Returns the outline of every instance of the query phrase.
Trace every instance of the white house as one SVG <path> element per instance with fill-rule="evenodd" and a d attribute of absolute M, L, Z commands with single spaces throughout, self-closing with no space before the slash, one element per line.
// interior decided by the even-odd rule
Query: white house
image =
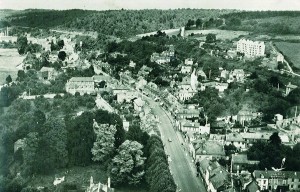
<path fill-rule="evenodd" d="M 141 112 L 145 103 L 140 97 L 134 100 L 134 108 L 137 112 Z"/>

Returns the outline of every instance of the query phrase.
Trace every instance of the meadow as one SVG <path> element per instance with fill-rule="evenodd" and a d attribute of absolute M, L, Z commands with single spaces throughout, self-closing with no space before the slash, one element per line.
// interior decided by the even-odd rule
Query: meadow
<path fill-rule="evenodd" d="M 294 67 L 298 69 L 300 69 L 300 43 L 281 42 L 280 42 L 276 42 L 275 44 L 277 48 L 281 51 L 288 60 L 292 62 Z"/>

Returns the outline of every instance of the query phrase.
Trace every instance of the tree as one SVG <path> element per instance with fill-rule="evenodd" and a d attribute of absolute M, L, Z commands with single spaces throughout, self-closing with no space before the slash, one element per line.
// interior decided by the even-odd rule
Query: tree
<path fill-rule="evenodd" d="M 17 39 L 17 46 L 18 52 L 21 56 L 22 55 L 25 53 L 26 48 L 28 44 L 27 37 L 23 36 L 19 36 Z"/>
<path fill-rule="evenodd" d="M 65 51 L 60 51 L 58 54 L 58 58 L 63 61 L 65 60 L 66 56 L 67 56 Z"/>
<path fill-rule="evenodd" d="M 94 130 L 95 134 L 96 132 L 96 140 L 94 143 L 94 145 L 91 151 L 93 155 L 93 161 L 96 161 L 103 162 L 109 158 L 113 153 L 115 148 L 114 149 L 114 144 L 115 140 L 114 136 L 116 132 L 117 131 L 115 126 L 106 124 L 104 124 L 98 125 L 95 121 L 93 126 Z"/>
<path fill-rule="evenodd" d="M 23 154 L 24 163 L 23 164 L 24 168 L 24 172 L 29 175 L 36 172 L 37 168 L 36 166 L 38 163 L 38 146 L 39 142 L 38 137 L 38 133 L 34 132 L 32 132 L 28 134 L 25 140 L 25 144 Z"/>
<path fill-rule="evenodd" d="M 275 132 L 270 136 L 269 141 L 270 143 L 276 146 L 280 146 L 281 144 L 281 138 L 279 136 L 278 132 Z"/>
<path fill-rule="evenodd" d="M 196 27 L 198 28 L 202 28 L 202 19 L 197 19 L 196 22 Z"/>
<path fill-rule="evenodd" d="M 206 40 L 207 43 L 212 43 L 216 41 L 216 35 L 211 33 L 209 33 L 208 35 L 207 33 Z"/>
<path fill-rule="evenodd" d="M 286 96 L 287 102 L 288 100 L 291 104 L 295 105 L 299 105 L 300 103 L 300 98 L 299 100 L 300 96 L 300 89 L 299 87 L 291 91 L 287 97 Z"/>
<path fill-rule="evenodd" d="M 112 180 L 113 184 L 123 184 L 127 183 L 130 185 L 138 185 L 143 177 L 144 173 L 144 162 L 146 158 L 141 156 L 143 156 L 143 155 L 142 149 L 143 147 L 139 142 L 126 140 L 118 149 L 118 154 L 113 158 L 112 163 L 110 167 L 110 173 Z"/>
<path fill-rule="evenodd" d="M 25 72 L 22 70 L 18 70 L 17 77 L 17 79 L 16 80 L 20 82 L 24 80 L 26 76 Z"/>
<path fill-rule="evenodd" d="M 8 84 L 12 82 L 12 79 L 10 75 L 9 74 L 6 78 L 6 83 Z"/>
<path fill-rule="evenodd" d="M 63 48 L 65 44 L 64 45 L 64 40 L 59 40 L 57 43 L 58 46 L 61 50 Z"/>
<path fill-rule="evenodd" d="M 75 165 L 86 166 L 92 163 L 92 158 L 93 156 L 91 150 L 95 141 L 96 137 L 96 136 L 93 129 L 93 124 L 94 114 L 90 112 L 84 112 L 83 114 L 79 116 L 74 119 L 66 119 L 66 125 L 68 133 L 67 136 L 68 137 L 67 141 L 67 147 L 69 159 L 69 164 L 71 165 Z"/>

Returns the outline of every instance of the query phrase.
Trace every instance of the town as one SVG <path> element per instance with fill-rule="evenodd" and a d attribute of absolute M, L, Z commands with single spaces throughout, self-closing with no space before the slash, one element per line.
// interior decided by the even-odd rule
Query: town
<path fill-rule="evenodd" d="M 296 44 L 294 40 L 283 40 L 285 35 L 272 35 L 224 28 L 231 25 L 243 25 L 233 12 L 216 17 L 188 18 L 182 26 L 170 29 L 158 29 L 151 33 L 137 34 L 122 38 L 102 40 L 91 33 L 82 33 L 64 29 L 27 28 L 13 23 L 2 28 L 0 32 L 0 69 L 1 73 L 0 98 L 0 143 L 1 170 L 0 175 L 0 191 L 85 191 L 89 192 L 104 191 L 179 191 L 189 192 L 196 191 L 221 192 L 241 191 L 246 192 L 267 191 L 300 191 L 300 61 L 290 56 L 288 44 Z M 11 60 L 14 55 L 16 61 Z"/>

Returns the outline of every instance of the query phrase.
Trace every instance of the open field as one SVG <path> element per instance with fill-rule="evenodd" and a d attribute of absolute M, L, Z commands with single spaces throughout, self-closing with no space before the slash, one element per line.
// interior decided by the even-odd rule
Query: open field
<path fill-rule="evenodd" d="M 247 35 L 250 33 L 246 31 L 242 31 L 224 30 L 213 29 L 211 30 L 189 30 L 185 32 L 185 36 L 187 36 L 193 33 L 196 35 L 196 34 L 203 35 L 203 37 L 196 38 L 199 40 L 205 40 L 207 34 L 212 33 L 212 34 L 216 34 L 217 39 L 224 40 L 228 39 L 230 40 L 236 38 L 237 38 L 242 35 Z"/>
<path fill-rule="evenodd" d="M 17 51 L 17 49 L 0 49 L 0 84 L 6 83 L 5 82 L 5 78 L 9 75 L 11 75 L 13 79 L 14 80 L 17 76 L 17 72 L 19 69 L 15 67 L 18 65 L 22 62 L 25 57 L 26 56 L 20 56 Z"/>
<path fill-rule="evenodd" d="M 276 42 L 275 44 L 278 49 L 290 60 L 297 69 L 300 69 L 300 43 L 296 43 L 282 42 Z"/>

